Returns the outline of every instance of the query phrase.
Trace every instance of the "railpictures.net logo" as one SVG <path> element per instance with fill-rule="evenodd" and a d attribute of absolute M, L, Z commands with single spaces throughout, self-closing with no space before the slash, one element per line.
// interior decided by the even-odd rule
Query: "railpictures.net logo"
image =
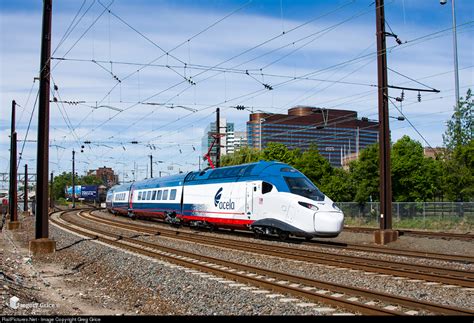
<path fill-rule="evenodd" d="M 15 296 L 14 296 L 10 298 L 9 307 L 16 310 L 17 309 L 30 309 L 49 308 L 53 308 L 57 306 L 55 304 L 45 303 L 34 303 L 36 302 L 28 303 L 21 303 L 19 298 Z"/>

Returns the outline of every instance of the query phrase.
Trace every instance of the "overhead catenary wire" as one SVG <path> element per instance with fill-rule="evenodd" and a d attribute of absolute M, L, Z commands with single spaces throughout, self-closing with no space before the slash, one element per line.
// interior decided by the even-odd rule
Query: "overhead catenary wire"
<path fill-rule="evenodd" d="M 432 150 L 433 148 L 431 145 L 425 138 L 411 122 L 401 110 L 397 107 L 395 103 L 394 104 L 391 98 L 388 98 L 390 102 L 399 112 L 411 126 L 418 134 L 426 143 Z"/>
<path fill-rule="evenodd" d="M 199 32 L 187 40 L 189 40 L 198 36 L 203 33 L 203 32 L 208 30 L 216 25 L 220 22 L 229 17 L 238 11 L 247 6 L 250 2 L 250 1 L 245 4 L 224 17 L 216 22 L 205 28 L 203 31 Z M 178 83 L 166 89 L 165 91 L 166 91 L 179 85 L 183 83 L 181 82 Z M 186 41 L 185 41 L 172 49 L 171 51 L 176 49 L 186 43 Z M 136 73 L 136 72 L 134 72 L 121 79 L 123 81 L 132 75 Z M 101 102 L 110 94 L 113 89 L 111 89 L 106 95 L 100 102 Z M 161 93 L 156 93 L 158 94 L 152 95 L 153 96 L 147 98 L 146 100 L 148 100 L 160 94 Z M 137 105 L 133 105 L 123 110 L 126 111 L 136 106 Z M 119 113 L 114 116 L 108 119 L 107 122 L 111 120 L 116 117 Z M 165 53 L 168 57 L 170 51 L 169 51 Z M 137 70 L 137 72 L 139 71 L 143 68 Z M 185 78 L 186 82 L 187 81 L 189 80 Z M 151 62 L 158 60 L 156 59 Z M 91 130 L 94 131 L 95 129 Z"/>
<path fill-rule="evenodd" d="M 39 91 L 38 89 L 36 97 L 30 117 L 27 128 L 25 136 L 23 142 L 21 152 L 20 152 L 18 161 L 17 168 L 18 169 L 21 160 L 23 156 L 23 155 L 25 144 L 28 138 L 29 132 L 31 126 L 31 122 L 35 111 L 37 102 L 39 97 Z"/>
<path fill-rule="evenodd" d="M 307 21 L 306 23 L 299 25 L 296 27 L 290 30 L 291 31 L 295 30 L 303 25 L 307 24 Z M 269 41 L 266 41 L 258 45 L 253 47 L 253 49 L 258 47 L 267 42 Z M 105 121 L 107 122 L 116 117 L 118 115 L 116 115 Z M 179 93 L 181 93 L 185 92 L 189 87 L 184 90 Z M 124 110 L 128 110 L 130 108 L 134 107 L 135 105 L 126 109 Z M 222 63 L 215 65 L 218 66 L 222 64 Z M 198 74 L 198 75 L 203 73 L 206 71 L 199 73 Z M 280 35 L 276 36 L 278 37 L 282 36 Z M 229 59 L 224 62 L 231 60 Z M 159 94 L 155 94 L 154 96 L 158 95 Z M 235 55 L 232 59 L 236 57 Z M 182 119 L 184 118 L 180 118 L 178 119 Z M 318 17 L 319 18 L 314 18 L 316 19 L 320 18 Z M 289 33 L 288 31 L 286 34 Z M 272 38 L 275 39 L 276 37 Z M 249 51 L 247 50 L 248 51 L 243 51 L 245 52 Z M 144 118 L 140 119 L 143 120 L 143 119 Z M 237 55 L 239 56 L 241 55 Z M 213 106 L 215 106 L 214 104 Z"/>
<path fill-rule="evenodd" d="M 95 2 L 95 0 L 91 3 L 91 4 L 82 15 L 80 19 L 74 24 L 75 21 L 84 6 L 87 0 L 83 0 L 83 1 L 72 21 L 70 23 L 63 35 L 58 43 L 56 47 L 53 51 L 51 55 L 54 55 L 55 53 L 62 45 L 71 34 L 74 29 L 75 29 L 82 19 L 92 7 Z"/>
<path fill-rule="evenodd" d="M 234 10 L 222 18 L 213 23 L 181 43 L 171 49 L 167 53 L 157 57 L 153 59 L 148 63 L 144 64 L 137 70 L 129 74 L 122 78 L 122 81 L 124 81 L 145 68 L 152 65 L 161 58 L 165 56 L 168 58 L 168 53 L 171 52 L 179 48 L 183 45 L 187 43 L 191 40 L 197 37 L 206 31 L 217 25 L 219 23 L 228 18 L 249 5 L 253 1 L 251 0 L 246 3 L 240 7 Z M 116 87 L 118 85 L 122 83 L 117 82 L 106 94 L 99 102 L 101 102 L 107 98 L 112 92 Z"/>
<path fill-rule="evenodd" d="M 288 31 L 273 37 L 253 47 L 218 64 L 213 66 L 212 68 L 218 67 L 223 64 L 236 58 L 241 56 L 246 53 L 250 51 L 260 47 L 267 43 L 291 32 L 298 29 L 307 24 L 318 19 L 336 11 L 340 10 L 343 7 L 349 4 L 350 3 L 347 3 L 330 12 L 317 17 L 311 20 L 297 26 L 293 28 Z M 207 69 L 193 76 L 194 79 L 195 77 L 200 75 L 210 70 L 211 69 Z M 182 91 L 180 93 L 187 91 L 190 87 L 186 88 Z M 270 89 L 270 85 L 269 87 L 268 83 L 266 87 L 265 85 L 265 89 Z M 205 79 L 205 80 L 209 79 L 209 77 Z M 216 106 L 217 105 L 213 105 L 212 107 Z M 175 96 L 175 97 L 179 95 L 180 94 L 176 95 Z M 170 99 L 171 101 L 174 97 Z M 213 77 L 217 75 L 212 76 Z M 148 116 L 151 114 L 147 115 Z"/>
<path fill-rule="evenodd" d="M 337 136 L 338 138 L 344 135 L 354 131 L 353 129 L 348 129 L 347 131 L 336 134 L 338 135 L 332 134 L 321 137 L 319 137 L 317 142 L 326 142 L 332 140 Z M 351 118 L 346 118 L 346 120 L 339 120 L 335 121 L 337 119 L 331 120 L 333 121 L 328 124 L 328 126 L 333 126 L 341 122 L 345 122 L 353 119 Z M 163 147 L 163 149 L 172 148 L 174 148 L 178 143 L 167 143 L 169 144 L 164 143 L 159 145 L 168 145 L 168 147 Z M 124 144 L 120 142 L 107 141 L 105 142 L 99 141 L 101 142 L 96 142 L 96 144 L 105 144 L 103 143 L 112 144 Z M 306 143 L 314 140 L 312 139 L 308 140 L 300 140 L 300 143 Z M 366 128 L 373 128 L 373 125 L 370 125 L 366 127 L 362 127 L 358 130 L 363 130 Z M 295 129 L 297 130 L 291 132 L 298 132 L 308 130 L 306 129 Z M 316 123 L 307 127 L 316 126 L 320 123 Z M 182 145 L 186 145 L 186 143 L 180 143 Z M 281 135 L 282 133 L 286 133 L 287 131 L 278 134 Z M 372 114 L 376 116 L 376 113 Z M 324 140 L 319 140 L 320 139 L 326 139 Z M 446 112 L 450 112 L 448 111 L 443 111 Z M 342 119 L 342 117 L 338 118 Z M 418 102 L 413 102 L 416 103 Z"/>
<path fill-rule="evenodd" d="M 104 9 L 94 20 L 86 29 L 81 35 L 63 55 L 62 58 L 66 57 L 69 53 L 79 42 L 89 31 L 97 22 L 103 15 L 107 10 L 114 2 L 116 0 L 111 0 L 111 1 Z M 60 59 L 51 69 L 51 72 L 56 68 L 61 61 Z"/>

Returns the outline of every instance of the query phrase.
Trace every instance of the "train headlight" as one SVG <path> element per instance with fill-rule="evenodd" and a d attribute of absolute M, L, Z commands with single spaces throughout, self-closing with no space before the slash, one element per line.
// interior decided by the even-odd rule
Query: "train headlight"
<path fill-rule="evenodd" d="M 299 204 L 300 205 L 309 209 L 313 211 L 318 211 L 319 209 L 318 207 L 309 203 L 303 202 L 298 202 Z"/>
<path fill-rule="evenodd" d="M 342 212 L 342 210 L 335 204 L 337 203 L 333 203 L 332 206 L 334 209 L 340 212 Z"/>

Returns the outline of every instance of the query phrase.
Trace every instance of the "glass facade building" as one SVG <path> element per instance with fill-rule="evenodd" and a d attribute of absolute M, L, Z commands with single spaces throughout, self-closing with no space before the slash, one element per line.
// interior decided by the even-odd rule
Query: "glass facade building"
<path fill-rule="evenodd" d="M 335 167 L 341 167 L 345 156 L 356 153 L 367 146 L 378 141 L 378 122 L 359 119 L 356 111 L 328 109 L 304 106 L 298 106 L 288 110 L 288 114 L 252 113 L 247 124 L 247 136 L 248 146 L 259 149 L 264 149 L 268 143 L 273 142 L 282 143 L 290 149 L 298 148 L 303 151 L 308 149 L 312 144 L 316 144 L 320 153 Z"/>

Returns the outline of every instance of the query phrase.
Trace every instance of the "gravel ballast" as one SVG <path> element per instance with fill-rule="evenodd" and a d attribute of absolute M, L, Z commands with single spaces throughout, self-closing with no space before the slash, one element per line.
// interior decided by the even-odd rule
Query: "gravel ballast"
<path fill-rule="evenodd" d="M 167 263 L 121 251 L 77 236 L 50 225 L 50 237 L 57 242 L 57 253 L 28 258 L 27 242 L 33 238 L 34 218 L 22 219 L 23 228 L 16 232 L 3 230 L 1 236 L 3 258 L 1 271 L 6 274 L 2 277 L 2 313 L 8 315 L 29 314 L 64 314 L 115 315 L 119 314 L 196 315 L 322 315 L 347 314 L 347 310 L 334 308 L 321 304 L 311 304 L 306 300 L 286 295 L 279 297 L 267 297 L 270 293 L 258 293 L 256 288 L 252 289 L 230 283 L 221 283 L 208 277 L 172 266 Z M 140 239 L 171 247 L 214 257 L 331 282 L 389 293 L 447 305 L 469 308 L 474 307 L 472 291 L 457 287 L 432 286 L 414 282 L 343 270 L 294 261 L 190 243 L 161 237 L 144 237 Z M 55 304 L 51 307 L 10 309 L 8 302 L 11 296 L 18 296 L 23 303 Z M 7 279 L 14 271 L 20 273 L 24 285 L 34 288 L 23 288 L 21 294 L 13 289 L 14 282 Z M 454 264 L 428 260 L 426 264 L 452 266 L 472 270 L 471 265 Z M 349 243 L 350 235 L 354 236 L 354 241 L 360 240 L 363 234 L 345 233 L 337 238 Z M 446 252 L 436 243 L 436 252 L 449 253 L 451 241 L 440 241 L 446 245 Z M 435 239 L 415 238 L 420 247 L 427 239 L 432 246 Z M 471 243 L 456 241 L 455 245 L 466 244 Z M 107 214 L 100 215 L 113 218 Z M 281 301 L 292 298 L 296 300 Z M 461 248 L 470 249 L 467 245 Z M 315 248 L 305 246 L 300 248 Z"/>

